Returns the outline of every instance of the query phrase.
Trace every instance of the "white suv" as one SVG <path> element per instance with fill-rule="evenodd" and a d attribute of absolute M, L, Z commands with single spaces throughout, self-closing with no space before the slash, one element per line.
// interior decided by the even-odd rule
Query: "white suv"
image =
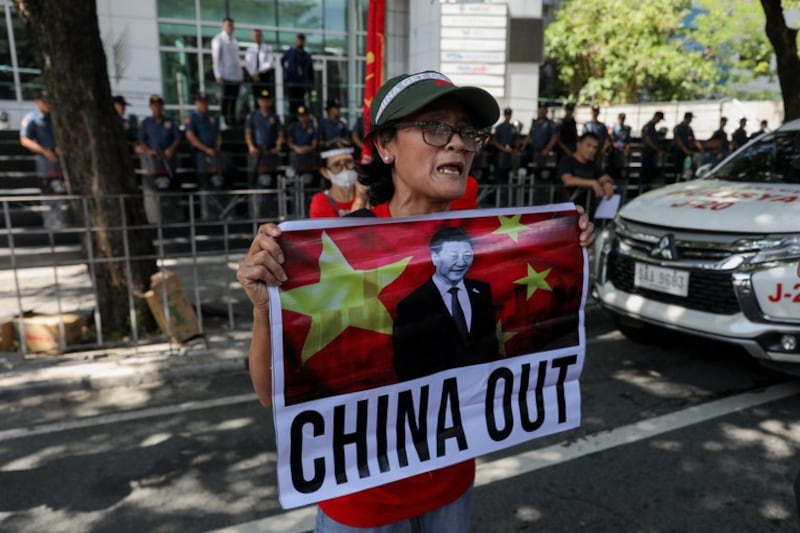
<path fill-rule="evenodd" d="M 795 120 L 748 143 L 699 179 L 663 187 L 636 198 L 621 209 L 612 226 L 599 234 L 595 249 L 593 297 L 616 317 L 622 333 L 639 340 L 648 338 L 653 325 L 739 344 L 754 356 L 774 367 L 794 373 L 800 370 L 800 356 L 800 120 Z"/>

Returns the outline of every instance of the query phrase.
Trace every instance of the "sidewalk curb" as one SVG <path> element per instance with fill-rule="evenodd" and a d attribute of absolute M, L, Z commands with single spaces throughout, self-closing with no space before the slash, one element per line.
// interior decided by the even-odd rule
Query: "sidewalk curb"
<path fill-rule="evenodd" d="M 177 379 L 190 378 L 220 374 L 229 374 L 247 371 L 248 363 L 247 352 L 242 352 L 220 358 L 212 354 L 212 350 L 208 350 L 203 353 L 188 355 L 166 355 L 151 361 L 136 361 L 134 356 L 115 361 L 92 361 L 33 370 L 29 369 L 0 375 L 0 399 L 14 399 L 29 394 L 64 393 L 79 390 L 96 390 L 115 387 L 126 387 L 164 383 Z"/>
<path fill-rule="evenodd" d="M 80 390 L 97 390 L 116 387 L 133 387 L 143 385 L 155 385 L 179 379 L 198 378 L 221 374 L 246 373 L 248 368 L 249 339 L 233 340 L 229 338 L 218 343 L 224 346 L 207 345 L 201 349 L 178 354 L 174 348 L 142 353 L 132 350 L 126 355 L 119 357 L 120 350 L 115 350 L 96 358 L 71 361 L 59 361 L 55 364 L 45 365 L 28 364 L 6 373 L 0 373 L 0 400 L 12 400 L 31 394 L 65 393 Z M 585 307 L 585 321 L 591 321 L 593 315 L 605 312 L 591 297 Z"/>

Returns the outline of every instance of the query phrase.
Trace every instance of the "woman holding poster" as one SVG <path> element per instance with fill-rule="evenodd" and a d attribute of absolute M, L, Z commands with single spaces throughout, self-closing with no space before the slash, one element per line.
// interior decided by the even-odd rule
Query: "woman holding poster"
<path fill-rule="evenodd" d="M 371 210 L 364 209 L 351 214 L 356 216 L 403 217 L 448 211 L 451 202 L 464 194 L 466 181 L 473 159 L 487 139 L 487 131 L 499 118 L 499 105 L 487 91 L 476 87 L 457 87 L 445 76 L 434 70 L 392 78 L 379 90 L 371 106 L 373 123 L 366 141 L 372 144 L 374 158 L 360 168 L 359 182 L 369 188 Z M 468 532 L 469 526 L 472 488 L 475 472 L 474 459 L 319 503 L 315 532 L 406 532 L 410 520 L 413 532 Z M 236 275 L 254 306 L 254 326 L 249 358 L 251 377 L 260 402 L 268 407 L 272 404 L 269 306 L 268 287 L 280 285 L 288 279 L 283 267 L 284 255 L 279 243 L 282 231 L 272 223 L 261 226 Z M 590 246 L 594 239 L 593 226 L 582 213 L 579 220 L 581 245 Z"/>

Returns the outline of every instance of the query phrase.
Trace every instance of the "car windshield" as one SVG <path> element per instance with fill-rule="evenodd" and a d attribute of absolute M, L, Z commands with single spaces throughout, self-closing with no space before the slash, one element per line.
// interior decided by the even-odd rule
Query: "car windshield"
<path fill-rule="evenodd" d="M 765 134 L 754 143 L 744 148 L 711 172 L 705 178 L 744 182 L 777 183 L 800 183 L 800 131 L 778 131 Z"/>

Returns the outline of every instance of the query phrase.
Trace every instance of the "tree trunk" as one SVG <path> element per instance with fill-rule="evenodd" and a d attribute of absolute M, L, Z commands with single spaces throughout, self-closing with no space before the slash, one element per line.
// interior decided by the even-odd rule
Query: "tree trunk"
<path fill-rule="evenodd" d="M 98 305 L 106 336 L 118 337 L 131 331 L 128 290 L 140 291 L 148 289 L 150 275 L 156 271 L 154 248 L 150 232 L 145 230 L 131 231 L 116 230 L 124 221 L 128 227 L 146 225 L 141 197 L 136 184 L 129 148 L 123 134 L 121 122 L 113 108 L 105 54 L 100 36 L 95 1 L 31 0 L 14 0 L 41 55 L 45 85 L 48 92 L 58 150 L 69 192 L 88 199 L 88 220 L 84 215 L 82 206 L 76 205 L 74 216 L 93 231 L 91 243 L 85 241 L 84 246 L 91 246 L 96 260 Z M 154 322 L 142 299 L 136 299 L 141 326 L 151 330 Z M 150 257 L 130 262 L 131 268 L 128 274 L 125 257 Z M 120 203 L 121 195 L 132 195 L 125 198 L 124 205 Z"/>
<path fill-rule="evenodd" d="M 760 0 L 766 16 L 766 33 L 774 49 L 777 61 L 777 70 L 784 103 L 784 121 L 800 118 L 800 60 L 798 56 L 797 37 L 798 30 L 787 27 L 783 12 L 781 0 Z"/>

